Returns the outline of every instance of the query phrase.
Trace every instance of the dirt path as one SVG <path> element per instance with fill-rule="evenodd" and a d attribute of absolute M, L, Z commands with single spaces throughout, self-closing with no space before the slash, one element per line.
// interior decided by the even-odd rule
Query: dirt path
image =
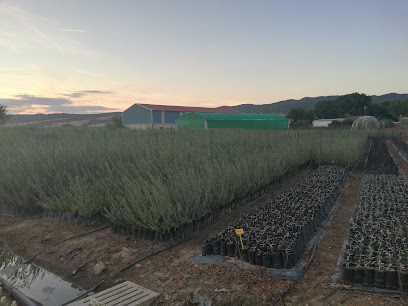
<path fill-rule="evenodd" d="M 138 242 L 112 236 L 109 229 L 102 230 L 93 234 L 65 242 L 46 251 L 36 258 L 34 262 L 66 280 L 74 283 L 83 288 L 90 288 L 99 282 L 103 282 L 100 289 L 104 289 L 124 280 L 129 280 L 155 291 L 161 293 L 157 305 L 188 305 L 188 293 L 198 290 L 214 297 L 216 305 L 269 305 L 288 284 L 287 280 L 273 279 L 257 275 L 250 270 L 230 269 L 215 265 L 207 268 L 190 264 L 190 259 L 201 253 L 201 245 L 206 238 L 238 220 L 241 217 L 260 206 L 267 204 L 280 193 L 287 191 L 295 184 L 310 173 L 309 169 L 304 169 L 283 179 L 281 184 L 275 184 L 268 193 L 259 199 L 240 208 L 213 225 L 201 235 L 187 242 L 146 260 L 122 273 L 118 271 L 135 260 L 153 251 L 164 247 L 163 245 Z M 96 228 L 49 219 L 20 219 L 0 214 L 0 240 L 4 241 L 17 254 L 27 259 L 58 240 Z M 77 247 L 83 247 L 82 251 L 72 259 L 60 259 L 60 256 Z M 86 267 L 75 275 L 70 273 L 85 262 Z M 103 272 L 95 271 L 97 265 L 103 268 Z M 45 243 L 40 240 L 48 236 L 49 240 Z"/>

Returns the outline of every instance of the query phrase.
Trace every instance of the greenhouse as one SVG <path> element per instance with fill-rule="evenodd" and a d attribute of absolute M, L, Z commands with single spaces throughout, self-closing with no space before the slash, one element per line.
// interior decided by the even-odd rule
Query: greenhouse
<path fill-rule="evenodd" d="M 380 127 L 380 125 L 378 121 L 375 117 L 369 116 L 363 116 L 358 118 L 353 122 L 351 130 L 372 130 L 379 129 Z"/>
<path fill-rule="evenodd" d="M 177 129 L 205 129 L 209 128 L 230 129 L 256 129 L 283 130 L 289 128 L 289 120 L 281 115 L 271 114 L 246 114 L 212 113 L 207 113 L 196 112 L 192 113 L 187 113 L 179 117 L 177 121 Z"/>

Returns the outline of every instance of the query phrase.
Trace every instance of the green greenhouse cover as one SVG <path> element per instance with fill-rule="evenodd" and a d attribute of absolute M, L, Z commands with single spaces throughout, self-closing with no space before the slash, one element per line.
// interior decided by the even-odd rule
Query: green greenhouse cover
<path fill-rule="evenodd" d="M 280 115 L 272 114 L 244 114 L 236 113 L 238 114 L 230 113 L 205 113 L 197 112 L 195 113 L 187 113 L 179 117 L 177 121 L 177 128 L 182 129 L 193 129 L 216 128 L 226 128 L 255 129 L 288 129 L 288 119 Z"/>

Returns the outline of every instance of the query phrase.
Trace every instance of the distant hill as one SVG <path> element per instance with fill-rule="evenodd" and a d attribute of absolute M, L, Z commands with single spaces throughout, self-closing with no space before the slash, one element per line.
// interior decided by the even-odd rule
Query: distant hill
<path fill-rule="evenodd" d="M 6 125 L 7 126 L 16 126 L 39 127 L 53 127 L 60 126 L 68 124 L 75 126 L 103 126 L 110 122 L 114 116 L 120 116 L 121 112 L 114 112 L 110 113 L 88 114 L 72 114 L 62 113 L 46 114 L 24 115 L 11 115 Z"/>
<path fill-rule="evenodd" d="M 104 126 L 111 121 L 113 117 L 122 115 L 120 112 L 113 112 L 109 113 L 87 114 L 72 114 L 62 113 L 46 114 L 24 115 L 12 115 L 5 126 L 49 127 L 55 127 L 69 124 L 75 126 Z M 340 96 L 334 95 L 332 96 L 306 97 L 298 100 L 292 99 L 266 104 L 259 105 L 251 104 L 244 104 L 233 106 L 224 106 L 225 108 L 229 108 L 242 113 L 270 113 L 287 114 L 292 107 L 302 107 L 306 109 L 313 109 L 314 105 L 319 101 L 326 100 L 334 100 Z M 376 96 L 371 96 L 373 103 L 381 103 L 387 101 L 408 100 L 408 94 L 389 93 L 384 95 Z"/>
<path fill-rule="evenodd" d="M 229 108 L 242 113 L 270 113 L 287 114 L 291 108 L 296 107 L 301 107 L 307 109 L 305 110 L 313 109 L 314 105 L 319 101 L 326 100 L 334 100 L 340 96 L 334 95 L 332 96 L 306 97 L 298 100 L 292 99 L 266 104 L 259 105 L 253 104 L 244 104 L 233 106 L 223 106 Z M 408 94 L 388 93 L 390 94 L 386 94 L 378 96 L 374 95 L 372 97 L 372 103 L 380 103 L 388 101 L 408 100 Z"/>

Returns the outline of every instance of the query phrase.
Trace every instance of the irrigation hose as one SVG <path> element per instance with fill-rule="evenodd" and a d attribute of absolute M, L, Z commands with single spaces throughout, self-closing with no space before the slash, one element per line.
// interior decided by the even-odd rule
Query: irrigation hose
<path fill-rule="evenodd" d="M 102 283 L 101 281 L 100 283 L 99 283 L 93 287 L 82 294 L 73 299 L 69 300 L 69 301 L 62 304 L 59 306 L 64 306 L 76 301 L 86 296 L 90 293 L 96 290 Z"/>
<path fill-rule="evenodd" d="M 24 262 L 24 264 L 26 264 L 30 262 L 35 258 L 52 247 L 53 247 L 66 241 L 81 237 L 86 235 L 90 234 L 106 229 L 110 227 L 112 225 L 107 225 L 100 228 L 90 231 L 76 235 L 69 237 L 54 243 L 41 251 Z"/>
<path fill-rule="evenodd" d="M 174 244 L 167 246 L 169 247 L 164 248 L 138 259 L 127 266 L 126 266 L 119 271 L 119 272 L 123 272 L 133 266 L 140 262 L 145 260 L 151 257 L 161 253 L 170 249 L 181 244 L 189 241 L 203 234 L 211 228 L 209 227 L 189 237 Z M 224 219 L 227 215 L 226 215 L 218 221 L 218 222 Z"/>
<path fill-rule="evenodd" d="M 4 284 L 3 285 L 10 293 L 21 305 L 26 306 L 37 306 L 37 304 L 31 300 L 31 299 L 26 296 L 20 291 L 12 286 L 9 282 L 1 277 L 0 278 L 0 283 Z"/>

